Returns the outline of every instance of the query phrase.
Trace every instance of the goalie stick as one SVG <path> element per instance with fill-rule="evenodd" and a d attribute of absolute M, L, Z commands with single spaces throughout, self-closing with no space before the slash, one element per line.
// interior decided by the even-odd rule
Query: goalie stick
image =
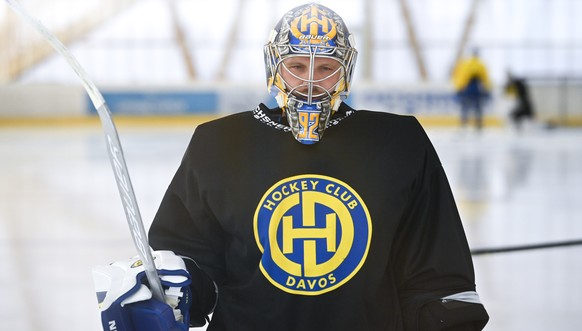
<path fill-rule="evenodd" d="M 48 31 L 44 25 L 25 11 L 23 7 L 15 0 L 6 0 L 9 6 L 32 25 L 56 51 L 62 55 L 81 80 L 84 87 L 98 113 L 106 138 L 108 154 L 111 162 L 125 213 L 133 240 L 144 266 L 146 275 L 154 298 L 165 303 L 161 282 L 156 270 L 152 254 L 150 250 L 145 229 L 141 217 L 123 153 L 119 137 L 109 109 L 102 95 L 78 62 L 58 38 Z"/>

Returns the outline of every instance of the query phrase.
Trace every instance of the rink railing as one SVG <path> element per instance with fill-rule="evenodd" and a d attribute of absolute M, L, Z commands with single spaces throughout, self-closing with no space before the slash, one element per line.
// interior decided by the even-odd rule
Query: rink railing
<path fill-rule="evenodd" d="M 212 85 L 168 86 L 143 86 L 131 87 L 125 86 L 99 87 L 115 117 L 156 118 L 187 116 L 218 116 L 253 109 L 260 101 L 274 107 L 273 98 L 269 96 L 262 86 L 240 86 L 216 84 Z M 374 85 L 359 84 L 352 92 L 347 102 L 356 108 L 390 112 L 416 116 L 429 125 L 458 125 L 459 109 L 452 88 L 446 84 Z M 75 85 L 31 84 L 0 85 L 0 122 L 12 121 L 29 122 L 44 121 L 49 124 L 57 119 L 61 120 L 81 121 L 96 115 L 82 87 Z M 582 125 L 582 78 L 562 77 L 533 77 L 528 80 L 537 117 L 540 121 L 561 125 Z M 502 125 L 506 122 L 514 100 L 503 93 L 502 88 L 498 87 L 492 92 L 493 98 L 485 107 L 486 125 Z"/>

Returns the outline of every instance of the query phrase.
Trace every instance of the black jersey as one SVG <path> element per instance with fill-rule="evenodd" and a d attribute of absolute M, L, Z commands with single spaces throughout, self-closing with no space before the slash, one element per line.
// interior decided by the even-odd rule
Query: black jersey
<path fill-rule="evenodd" d="M 413 330 L 419 307 L 432 300 L 456 293 L 475 290 L 473 265 L 458 211 L 446 177 L 436 152 L 421 126 L 414 117 L 368 111 L 354 111 L 343 103 L 318 144 L 304 145 L 296 141 L 280 116 L 281 110 L 272 111 L 261 105 L 254 111 L 239 113 L 203 124 L 197 127 L 179 168 L 164 197 L 149 233 L 152 248 L 170 250 L 193 259 L 218 285 L 218 302 L 208 330 L 351 330 Z"/>

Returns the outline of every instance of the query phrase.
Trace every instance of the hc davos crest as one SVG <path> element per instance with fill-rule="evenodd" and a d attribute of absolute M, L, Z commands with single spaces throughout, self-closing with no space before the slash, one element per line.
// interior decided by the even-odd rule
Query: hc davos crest
<path fill-rule="evenodd" d="M 254 223 L 255 238 L 262 253 L 260 268 L 265 277 L 275 286 L 288 293 L 307 295 L 319 295 L 333 290 L 343 285 L 354 276 L 364 263 L 368 252 L 372 233 L 371 220 L 366 206 L 358 194 L 347 184 L 334 178 L 318 175 L 300 175 L 285 179 L 275 184 L 264 194 L 255 212 Z"/>
<path fill-rule="evenodd" d="M 329 44 L 337 34 L 337 24 L 330 16 L 329 12 L 320 10 L 315 6 L 310 6 L 310 9 L 306 9 L 301 13 L 296 16 L 294 20 L 290 23 L 291 37 L 299 40 L 301 44 L 320 44 L 323 46 L 334 46 Z"/>

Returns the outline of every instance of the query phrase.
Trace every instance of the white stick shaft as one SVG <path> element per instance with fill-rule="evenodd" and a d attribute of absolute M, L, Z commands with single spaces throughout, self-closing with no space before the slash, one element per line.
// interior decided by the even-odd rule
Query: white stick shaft
<path fill-rule="evenodd" d="M 60 40 L 47 30 L 44 25 L 30 15 L 15 0 L 6 0 L 9 6 L 36 28 L 58 53 L 62 55 L 81 80 L 83 85 L 99 115 L 106 137 L 109 158 L 112 165 L 123 206 L 134 243 L 142 260 L 154 298 L 163 302 L 164 298 L 162 286 L 156 270 L 152 254 L 149 248 L 147 237 L 127 168 L 119 137 L 108 107 L 102 95 L 81 66 Z"/>

